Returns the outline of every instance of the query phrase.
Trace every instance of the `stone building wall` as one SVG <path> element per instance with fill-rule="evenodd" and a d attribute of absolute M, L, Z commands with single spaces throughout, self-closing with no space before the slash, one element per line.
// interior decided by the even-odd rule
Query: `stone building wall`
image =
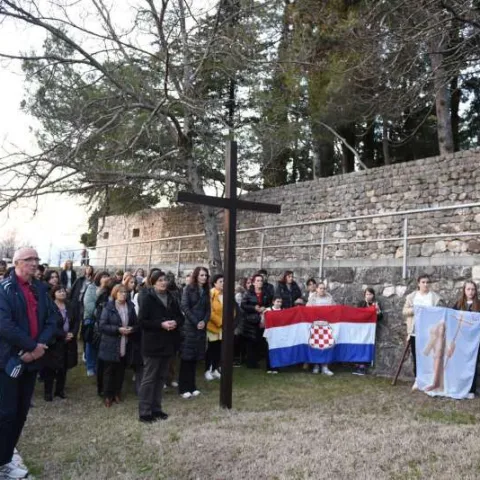
<path fill-rule="evenodd" d="M 264 190 L 249 194 L 247 199 L 282 204 L 282 215 L 269 215 L 246 212 L 239 213 L 238 228 L 243 229 L 288 225 L 277 229 L 258 230 L 238 233 L 237 277 L 249 275 L 258 269 L 261 261 L 259 249 L 247 249 L 259 245 L 264 234 L 263 266 L 269 270 L 273 282 L 284 269 L 293 269 L 300 284 L 311 276 L 319 277 L 320 242 L 323 225 L 311 223 L 323 220 L 480 202 L 480 149 L 442 157 L 436 157 Z M 480 280 L 480 219 L 480 207 L 475 207 L 408 215 L 408 234 L 417 237 L 409 240 L 407 278 L 402 278 L 403 240 L 371 242 L 375 239 L 401 238 L 403 234 L 403 216 L 388 216 L 370 219 L 345 220 L 325 224 L 325 248 L 322 275 L 338 303 L 354 304 L 360 299 L 363 287 L 370 285 L 376 289 L 385 308 L 384 321 L 379 325 L 376 371 L 382 374 L 392 374 L 401 354 L 405 333 L 401 311 L 406 295 L 415 288 L 415 277 L 423 271 L 432 274 L 435 288 L 450 304 L 456 298 L 465 279 Z M 105 263 L 102 255 L 108 247 L 107 265 L 125 265 L 125 247 L 112 244 L 129 242 L 127 267 L 157 265 L 184 275 L 196 265 L 206 263 L 205 249 L 198 209 L 193 206 L 148 211 L 129 217 L 108 217 L 100 235 L 97 264 Z M 130 242 L 184 236 L 199 233 L 194 239 L 177 238 L 150 243 L 134 244 Z M 138 229 L 139 237 L 132 238 L 134 228 Z M 151 251 L 152 255 L 150 265 L 146 259 Z M 108 239 L 100 238 L 108 231 Z M 468 236 L 459 236 L 466 232 L 473 232 Z M 407 364 L 404 374 L 411 372 Z M 178 256 L 179 246 L 183 252 Z M 219 212 L 219 226 L 222 219 Z"/>
<path fill-rule="evenodd" d="M 395 211 L 480 202 L 480 149 L 458 153 L 445 157 L 436 157 L 259 191 L 248 195 L 248 199 L 282 204 L 281 215 L 270 215 L 251 212 L 239 212 L 238 229 L 292 225 L 284 228 L 263 230 L 265 247 L 263 261 L 267 266 L 288 265 L 296 266 L 319 261 L 320 241 L 323 226 L 312 222 L 337 218 L 355 217 Z M 193 206 L 150 210 L 128 217 L 108 217 L 98 240 L 98 247 L 129 242 L 127 265 L 147 264 L 147 258 L 152 247 L 152 263 L 176 263 L 180 239 L 140 244 L 130 242 L 143 242 L 153 239 L 201 234 L 202 230 L 198 209 Z M 409 215 L 408 231 L 410 236 L 428 236 L 409 240 L 408 259 L 419 259 L 412 264 L 442 264 L 445 258 L 454 263 L 457 257 L 462 257 L 464 262 L 472 264 L 474 255 L 480 252 L 479 236 L 459 237 L 459 233 L 480 231 L 480 207 Z M 376 239 L 398 238 L 403 235 L 403 216 L 387 216 L 382 218 L 348 220 L 325 224 L 325 253 L 326 265 L 349 266 L 353 260 L 369 264 L 388 265 L 387 259 L 401 261 L 403 254 L 402 241 L 370 241 Z M 260 246 L 262 230 L 239 233 L 237 257 L 239 264 L 251 264 L 253 269 L 260 261 L 260 249 L 247 249 Z M 206 260 L 203 235 L 190 239 L 181 239 L 181 250 L 191 252 L 180 255 L 183 264 L 195 264 Z M 108 248 L 108 264 L 124 265 L 126 246 Z M 99 248 L 97 261 L 101 263 L 106 249 Z M 134 229 L 139 235 L 133 238 Z M 445 233 L 447 238 L 437 238 Z M 107 232 L 109 239 L 102 239 Z M 219 226 L 222 219 L 219 211 Z"/>

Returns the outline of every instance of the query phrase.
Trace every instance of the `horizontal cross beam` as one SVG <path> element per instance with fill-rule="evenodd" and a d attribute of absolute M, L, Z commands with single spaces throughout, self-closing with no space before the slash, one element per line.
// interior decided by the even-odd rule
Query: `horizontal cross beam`
<path fill-rule="evenodd" d="M 281 206 L 272 204 L 260 203 L 236 199 L 225 198 L 202 195 L 188 192 L 179 192 L 177 195 L 177 202 L 182 203 L 192 203 L 226 209 L 232 209 L 247 210 L 268 213 L 281 213 Z"/>

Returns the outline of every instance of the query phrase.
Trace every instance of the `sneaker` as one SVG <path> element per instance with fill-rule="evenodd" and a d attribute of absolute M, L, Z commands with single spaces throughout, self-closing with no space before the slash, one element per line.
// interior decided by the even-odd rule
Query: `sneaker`
<path fill-rule="evenodd" d="M 475 398 L 475 394 L 473 393 L 468 393 L 466 398 L 470 400 L 476 399 Z"/>
<path fill-rule="evenodd" d="M 0 467 L 0 478 L 11 479 L 22 479 L 26 477 L 29 473 L 27 469 L 24 469 L 15 464 L 12 460 L 11 462 Z"/>
<path fill-rule="evenodd" d="M 266 372 L 267 374 L 271 374 L 274 372 L 270 370 L 267 370 Z"/>
<path fill-rule="evenodd" d="M 243 364 L 239 361 L 234 361 L 233 363 L 233 367 L 241 367 L 242 365 Z"/>
<path fill-rule="evenodd" d="M 314 365 L 312 372 L 314 374 L 318 374 L 320 372 L 320 368 L 319 365 Z"/>
<path fill-rule="evenodd" d="M 212 373 L 213 378 L 215 379 L 219 379 L 221 378 L 221 374 L 218 370 L 214 370 Z"/>
<path fill-rule="evenodd" d="M 328 368 L 329 367 L 325 365 L 323 366 L 322 367 L 322 374 L 329 376 L 333 376 L 335 374 Z"/>
<path fill-rule="evenodd" d="M 15 447 L 14 452 L 12 459 L 12 463 L 16 465 L 18 467 L 24 470 L 27 470 L 28 472 L 28 469 L 24 463 L 22 458 L 17 449 Z"/>
<path fill-rule="evenodd" d="M 170 385 L 171 387 L 176 388 L 178 387 L 178 382 L 174 381 L 172 381 Z"/>
<path fill-rule="evenodd" d="M 215 380 L 213 379 L 215 378 L 210 370 L 207 370 L 204 375 L 206 380 L 209 381 Z"/>
<path fill-rule="evenodd" d="M 273 370 L 272 369 L 271 374 L 275 374 L 274 375 L 279 373 L 279 371 L 277 370 Z"/>
<path fill-rule="evenodd" d="M 351 373 L 355 375 L 364 376 L 366 374 L 365 367 L 359 367 L 354 371 Z"/>
<path fill-rule="evenodd" d="M 181 394 L 181 397 L 184 399 L 188 399 L 192 397 L 192 393 L 188 392 L 184 392 L 186 393 Z"/>
<path fill-rule="evenodd" d="M 191 394 L 193 397 L 196 397 L 200 395 L 202 393 L 198 390 L 193 391 Z"/>
<path fill-rule="evenodd" d="M 95 376 L 95 372 L 92 370 L 87 370 L 87 377 L 91 377 Z"/>
<path fill-rule="evenodd" d="M 416 391 L 418 390 L 418 386 L 417 381 L 415 381 L 411 389 L 412 391 Z"/>

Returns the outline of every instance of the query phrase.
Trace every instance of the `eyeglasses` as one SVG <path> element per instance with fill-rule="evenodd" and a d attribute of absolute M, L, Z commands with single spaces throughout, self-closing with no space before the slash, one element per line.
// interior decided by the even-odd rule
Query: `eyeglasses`
<path fill-rule="evenodd" d="M 22 261 L 29 262 L 39 262 L 40 260 L 40 258 L 36 257 L 29 257 L 21 260 L 24 260 Z"/>

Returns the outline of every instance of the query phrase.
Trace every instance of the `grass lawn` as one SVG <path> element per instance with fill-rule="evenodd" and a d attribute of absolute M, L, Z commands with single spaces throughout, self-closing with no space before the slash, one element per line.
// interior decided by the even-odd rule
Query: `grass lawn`
<path fill-rule="evenodd" d="M 235 368 L 234 373 L 234 409 L 226 412 L 218 407 L 219 381 L 206 384 L 202 375 L 198 383 L 203 395 L 195 399 L 183 400 L 173 390 L 165 393 L 163 408 L 171 415 L 168 420 L 150 425 L 139 424 L 130 371 L 125 388 L 125 402 L 106 410 L 96 392 L 94 380 L 86 377 L 84 368 L 80 366 L 70 373 L 67 383 L 68 399 L 46 404 L 43 400 L 43 385 L 37 387 L 35 401 L 18 447 L 36 479 L 380 479 L 476 479 L 480 477 L 480 400 L 460 401 L 430 398 L 421 393 L 412 393 L 408 384 L 391 387 L 388 379 L 354 376 L 348 371 L 337 371 L 333 378 L 305 373 L 297 369 L 290 369 L 275 376 L 267 376 L 264 372 Z"/>

